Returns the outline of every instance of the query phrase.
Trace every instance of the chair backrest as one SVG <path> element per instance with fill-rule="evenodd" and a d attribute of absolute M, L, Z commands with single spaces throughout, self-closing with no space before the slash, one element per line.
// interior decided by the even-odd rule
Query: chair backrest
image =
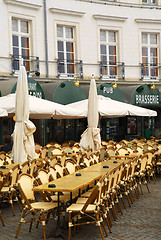
<path fill-rule="evenodd" d="M 54 146 L 50 146 L 49 148 L 48 146 L 47 155 L 49 157 L 53 156 L 52 153 L 52 151 L 56 148 Z"/>
<path fill-rule="evenodd" d="M 159 145 L 157 147 L 160 152 L 161 150 L 161 144 L 157 144 Z"/>
<path fill-rule="evenodd" d="M 151 151 L 146 151 L 145 154 L 148 155 L 147 160 L 147 164 L 150 164 L 148 165 L 152 164 L 153 156 L 153 152 Z"/>
<path fill-rule="evenodd" d="M 62 150 L 58 148 L 53 148 L 53 150 L 51 152 L 52 156 L 58 156 L 56 155 L 61 156 L 62 154 Z"/>
<path fill-rule="evenodd" d="M 79 146 L 74 146 L 73 145 L 72 150 L 74 153 L 79 153 L 80 151 L 80 150 Z"/>
<path fill-rule="evenodd" d="M 10 170 L 11 176 L 11 186 L 15 186 L 17 183 L 19 172 L 19 165 L 18 164 L 16 165 L 11 169 L 13 170 Z"/>
<path fill-rule="evenodd" d="M 100 149 L 99 158 L 100 162 L 104 161 L 106 157 L 106 149 L 107 148 L 103 147 Z"/>
<path fill-rule="evenodd" d="M 145 154 L 141 157 L 140 161 L 141 159 L 140 164 L 140 172 L 144 172 L 146 170 L 146 166 L 148 161 L 148 156 L 149 155 Z"/>
<path fill-rule="evenodd" d="M 49 175 L 49 180 L 51 177 L 51 180 L 53 180 L 57 179 L 57 173 L 54 167 L 50 167 L 48 175 Z"/>
<path fill-rule="evenodd" d="M 40 144 L 36 143 L 35 144 L 35 150 L 40 150 L 42 147 Z"/>
<path fill-rule="evenodd" d="M 68 146 L 64 147 L 62 150 L 64 151 L 62 152 L 68 153 L 66 154 L 72 153 L 72 148 Z"/>
<path fill-rule="evenodd" d="M 76 163 L 75 162 L 71 160 L 67 160 L 66 162 L 65 160 L 65 166 L 70 174 L 74 173 L 76 169 Z"/>
<path fill-rule="evenodd" d="M 83 163 L 85 167 L 89 167 L 90 166 L 90 162 L 88 158 L 86 157 L 83 158 Z"/>
<path fill-rule="evenodd" d="M 55 156 L 51 156 L 53 157 L 50 157 L 49 161 L 49 165 L 52 166 L 54 166 L 58 161 L 57 157 Z"/>
<path fill-rule="evenodd" d="M 37 166 L 36 165 L 36 159 L 32 159 L 34 160 L 30 161 L 29 166 L 29 172 L 31 176 L 34 176 L 35 170 Z"/>
<path fill-rule="evenodd" d="M 101 177 L 101 178 L 94 187 L 89 197 L 83 206 L 81 210 L 81 212 L 85 212 L 89 204 L 95 203 L 98 208 L 99 208 L 99 206 L 101 203 L 102 192 L 104 181 L 104 176 Z"/>
<path fill-rule="evenodd" d="M 0 164 L 1 166 L 5 164 L 6 163 L 5 160 L 4 160 L 0 158 Z"/>
<path fill-rule="evenodd" d="M 45 158 L 47 155 L 47 147 L 45 146 L 41 148 L 41 156 L 40 154 L 41 158 Z"/>
<path fill-rule="evenodd" d="M 34 182 L 33 178 L 29 174 L 23 173 L 19 176 L 18 183 L 18 187 L 20 192 L 21 198 L 25 203 L 25 205 L 27 205 L 30 210 L 32 208 L 30 202 L 30 201 L 34 202 L 35 200 L 34 191 L 32 191 L 34 183 Z"/>
<path fill-rule="evenodd" d="M 117 153 L 120 155 L 124 155 L 129 153 L 128 149 L 126 147 L 122 147 L 118 149 L 117 148 Z"/>
<path fill-rule="evenodd" d="M 6 153 L 3 151 L 1 151 L 0 154 L 0 158 L 4 160 L 6 159 Z"/>
<path fill-rule="evenodd" d="M 20 165 L 20 166 L 21 171 L 20 169 L 21 173 L 29 173 L 29 161 L 26 161 Z"/>
<path fill-rule="evenodd" d="M 60 165 L 62 164 L 56 163 L 54 166 L 54 167 L 56 171 L 56 173 L 57 171 L 62 178 L 64 174 L 64 168 Z"/>
<path fill-rule="evenodd" d="M 39 169 L 38 172 L 37 177 L 39 184 L 44 184 L 49 182 L 49 176 L 47 172 L 48 171 L 46 171 L 43 169 Z"/>
<path fill-rule="evenodd" d="M 114 148 L 112 147 L 111 147 L 106 150 L 109 156 L 114 156 L 116 152 Z"/>

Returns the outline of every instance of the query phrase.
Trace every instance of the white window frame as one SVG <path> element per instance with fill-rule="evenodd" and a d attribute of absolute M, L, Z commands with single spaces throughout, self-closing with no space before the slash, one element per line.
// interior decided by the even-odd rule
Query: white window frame
<path fill-rule="evenodd" d="M 13 54 L 13 39 L 12 37 L 13 35 L 18 36 L 19 42 L 19 47 L 18 45 L 19 52 L 19 56 L 23 55 L 21 53 L 22 48 L 21 41 L 21 37 L 27 37 L 29 40 L 29 56 L 31 56 L 31 20 L 19 17 L 20 16 L 11 16 L 11 42 L 12 56 Z M 20 27 L 21 21 L 24 21 L 28 22 L 28 33 L 24 33 L 20 31 Z M 18 20 L 18 31 L 13 31 L 12 26 L 12 20 L 14 19 Z M 17 75 L 19 71 L 20 70 L 15 70 L 14 74 Z M 19 60 L 19 69 L 21 62 L 19 58 Z M 28 67 L 31 68 L 31 66 Z"/>
<path fill-rule="evenodd" d="M 66 44 L 64 43 L 68 42 L 72 42 L 73 44 L 73 50 L 74 56 L 74 60 L 76 60 L 76 30 L 77 32 L 76 26 L 63 23 L 64 22 L 57 22 L 56 25 L 56 57 L 58 60 L 58 49 L 57 42 L 60 41 L 58 40 L 63 41 L 64 49 L 64 54 L 65 56 L 67 52 L 66 51 Z M 60 73 L 59 79 L 60 78 L 74 78 L 75 76 L 75 70 L 74 68 L 74 73 L 68 73 L 67 70 L 67 59 L 64 59 L 65 71 L 65 73 Z M 65 28 L 67 27 L 72 28 L 73 30 L 73 39 L 68 38 L 70 39 L 64 37 L 65 35 Z M 62 38 L 57 36 L 57 28 L 58 26 L 62 26 L 63 28 L 63 36 Z"/>
<path fill-rule="evenodd" d="M 14 18 L 24 20 L 29 22 L 29 31 L 30 35 L 29 42 L 29 55 L 32 56 L 37 56 L 37 44 L 35 36 L 36 30 L 36 20 L 34 16 L 25 15 L 23 14 L 19 14 L 16 12 L 9 12 L 9 24 L 10 40 L 10 56 L 13 55 L 13 50 L 12 33 L 12 18 Z M 14 72 L 14 75 L 17 76 L 19 72 L 19 70 L 18 70 Z"/>
<path fill-rule="evenodd" d="M 154 5 L 158 5 L 158 1 L 156 0 L 154 1 L 156 2 L 152 2 L 155 0 L 142 0 L 142 4 Z M 144 1 L 145 1 L 145 2 L 144 3 Z"/>
<path fill-rule="evenodd" d="M 116 62 L 118 62 L 118 42 L 119 36 L 118 38 L 119 31 L 115 29 L 109 29 L 101 27 L 99 29 L 99 58 L 101 62 L 101 52 L 100 48 L 101 44 L 107 45 L 106 46 L 107 54 L 106 53 L 108 60 L 107 58 L 107 63 L 109 60 L 109 48 L 107 46 L 116 46 Z M 106 40 L 108 37 L 108 32 L 115 32 L 116 36 L 116 42 L 111 43 L 111 42 L 106 41 L 106 42 L 101 41 L 100 38 L 100 32 L 102 31 L 106 31 Z M 113 79 L 117 80 L 118 73 L 118 69 L 117 71 L 117 75 L 112 75 L 108 74 L 106 75 L 102 75 L 102 79 L 109 79 L 113 80 Z M 109 69 L 110 67 L 108 64 L 107 69 L 107 73 L 111 72 L 110 71 Z"/>
<path fill-rule="evenodd" d="M 160 34 L 159 32 L 149 31 L 141 31 L 140 33 L 141 49 L 141 64 L 142 62 L 142 47 L 147 47 L 148 49 L 148 65 L 150 62 L 150 48 L 155 47 L 153 48 L 157 48 L 157 58 L 158 62 L 157 60 L 158 66 L 158 76 L 151 76 L 150 69 L 148 69 L 149 74 L 147 75 L 149 76 L 144 76 L 143 81 L 145 80 L 145 81 L 149 80 L 150 81 L 157 81 L 159 80 L 160 72 L 159 66 L 160 58 Z M 142 34 L 148 34 L 148 39 L 149 41 L 150 35 L 151 34 L 156 34 L 157 36 L 157 44 L 151 44 L 148 42 L 148 44 L 146 44 L 142 43 Z"/>

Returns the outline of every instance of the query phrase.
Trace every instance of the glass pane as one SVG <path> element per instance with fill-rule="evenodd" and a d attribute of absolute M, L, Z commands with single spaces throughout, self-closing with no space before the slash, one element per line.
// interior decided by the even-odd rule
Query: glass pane
<path fill-rule="evenodd" d="M 65 27 L 65 34 L 66 38 L 73 38 L 73 28 L 69 27 Z"/>
<path fill-rule="evenodd" d="M 157 55 L 157 48 L 150 48 L 150 57 L 156 57 Z"/>
<path fill-rule="evenodd" d="M 64 53 L 62 52 L 58 52 L 58 59 L 60 60 L 64 60 Z"/>
<path fill-rule="evenodd" d="M 12 31 L 18 31 L 18 20 L 13 18 L 12 21 Z"/>
<path fill-rule="evenodd" d="M 58 46 L 58 51 L 64 51 L 64 48 L 63 41 L 59 41 L 57 42 Z"/>
<path fill-rule="evenodd" d="M 107 54 L 106 47 L 106 45 L 102 45 L 100 46 L 101 54 Z"/>
<path fill-rule="evenodd" d="M 69 42 L 66 42 L 66 51 L 69 52 L 74 52 L 73 47 L 73 43 Z"/>
<path fill-rule="evenodd" d="M 114 65 L 116 64 L 116 56 L 109 56 L 109 60 L 110 66 L 111 64 Z"/>
<path fill-rule="evenodd" d="M 64 63 L 59 63 L 58 68 L 58 72 L 61 73 L 65 73 L 65 70 Z"/>
<path fill-rule="evenodd" d="M 18 36 L 13 35 L 12 37 L 13 45 L 13 46 L 17 46 L 18 48 L 19 44 L 19 41 Z"/>
<path fill-rule="evenodd" d="M 143 44 L 147 44 L 148 42 L 148 34 L 142 33 L 142 42 Z"/>
<path fill-rule="evenodd" d="M 63 27 L 61 26 L 57 26 L 57 37 L 63 37 Z"/>
<path fill-rule="evenodd" d="M 116 33 L 111 31 L 109 31 L 108 34 L 108 41 L 111 42 L 116 42 Z"/>
<path fill-rule="evenodd" d="M 142 63 L 146 65 L 148 64 L 148 58 L 147 57 L 143 57 L 142 59 Z"/>
<path fill-rule="evenodd" d="M 13 47 L 13 56 L 15 57 L 19 57 L 19 48 L 17 48 Z"/>
<path fill-rule="evenodd" d="M 157 44 L 157 34 L 150 34 L 150 44 Z"/>
<path fill-rule="evenodd" d="M 21 46 L 27 48 L 29 48 L 29 38 L 25 37 L 21 37 Z"/>
<path fill-rule="evenodd" d="M 116 66 L 114 67 L 109 67 L 110 75 L 117 75 L 117 67 Z"/>
<path fill-rule="evenodd" d="M 150 34 L 150 44 L 157 44 L 157 34 Z"/>
<path fill-rule="evenodd" d="M 142 56 L 148 56 L 148 48 L 144 47 L 142 47 Z"/>
<path fill-rule="evenodd" d="M 74 62 L 74 54 L 72 53 L 67 53 L 67 61 L 70 62 Z"/>
<path fill-rule="evenodd" d="M 109 55 L 116 55 L 116 46 L 109 46 Z"/>
<path fill-rule="evenodd" d="M 28 33 L 29 32 L 28 27 L 28 22 L 26 21 L 21 21 L 21 32 L 26 33 Z"/>
<path fill-rule="evenodd" d="M 29 49 L 22 49 L 22 57 L 25 59 L 29 59 Z"/>
<path fill-rule="evenodd" d="M 101 55 L 101 61 L 104 63 L 102 64 L 107 64 L 107 56 L 105 55 Z"/>
<path fill-rule="evenodd" d="M 72 64 L 67 64 L 67 73 L 75 74 L 74 73 L 74 65 Z"/>
<path fill-rule="evenodd" d="M 106 31 L 100 31 L 100 41 L 106 41 Z"/>

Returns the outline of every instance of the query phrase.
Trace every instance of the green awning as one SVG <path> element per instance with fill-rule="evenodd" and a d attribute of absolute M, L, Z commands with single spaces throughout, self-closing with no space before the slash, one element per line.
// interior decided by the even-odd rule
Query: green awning
<path fill-rule="evenodd" d="M 159 90 L 155 87 L 153 89 L 152 84 L 145 84 L 140 86 L 139 86 L 134 93 L 132 97 L 132 104 L 142 106 L 159 106 L 161 103 L 161 94 Z"/>
<path fill-rule="evenodd" d="M 29 95 L 31 95 L 35 96 L 39 98 L 45 99 L 45 98 L 43 90 L 38 82 L 32 78 L 28 77 L 28 85 Z M 11 93 L 15 93 L 16 92 L 17 82 L 12 89 Z"/>
<path fill-rule="evenodd" d="M 53 96 L 53 101 L 62 104 L 68 104 L 79 101 L 86 99 L 85 93 L 84 92 L 80 86 L 76 86 L 74 81 L 66 81 L 61 83 L 56 87 L 55 92 Z"/>
<path fill-rule="evenodd" d="M 114 100 L 121 101 L 119 102 L 124 102 L 124 98 L 122 93 L 118 86 L 115 88 L 113 87 L 114 83 L 106 83 L 102 84 L 97 87 L 97 91 L 98 95 L 103 95 L 104 97 L 108 97 Z"/>

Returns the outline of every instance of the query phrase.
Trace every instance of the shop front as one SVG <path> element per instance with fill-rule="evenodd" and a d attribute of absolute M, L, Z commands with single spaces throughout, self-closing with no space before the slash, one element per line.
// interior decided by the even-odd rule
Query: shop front
<path fill-rule="evenodd" d="M 113 140 L 119 141 L 125 137 L 125 133 L 126 131 L 125 127 L 126 119 L 125 117 L 121 118 L 104 118 L 100 119 L 101 138 L 106 141 L 110 139 L 115 139 Z M 109 98 L 122 102 L 124 102 L 124 98 L 122 93 L 120 89 L 117 85 L 116 83 L 106 83 L 102 84 L 97 87 L 97 91 L 98 95 L 102 95 Z"/>
<path fill-rule="evenodd" d="M 87 120 L 85 118 L 83 119 L 62 119 L 58 120 L 54 119 L 46 120 L 46 142 L 57 141 L 55 142 L 61 143 L 72 140 L 77 141 L 81 140 L 80 139 L 81 135 L 86 128 L 87 124 Z M 65 81 L 56 85 L 52 84 L 48 84 L 44 85 L 44 87 L 46 94 L 47 99 L 55 102 L 64 105 L 79 101 L 86 99 L 85 93 L 81 87 L 73 81 Z M 52 90 L 52 95 L 51 94 L 51 88 Z M 48 96 L 48 92 L 49 94 L 51 96 Z"/>
<path fill-rule="evenodd" d="M 147 139 L 151 136 L 153 136 L 157 138 L 161 135 L 161 124 L 160 120 L 161 114 L 161 94 L 158 88 L 153 84 L 145 84 L 136 88 L 135 92 L 133 94 L 131 99 L 131 103 L 135 105 L 151 109 L 157 111 L 157 117 L 142 117 L 140 118 L 142 119 L 135 123 L 137 127 L 139 132 L 138 131 L 139 136 L 142 136 L 147 138 Z"/>

